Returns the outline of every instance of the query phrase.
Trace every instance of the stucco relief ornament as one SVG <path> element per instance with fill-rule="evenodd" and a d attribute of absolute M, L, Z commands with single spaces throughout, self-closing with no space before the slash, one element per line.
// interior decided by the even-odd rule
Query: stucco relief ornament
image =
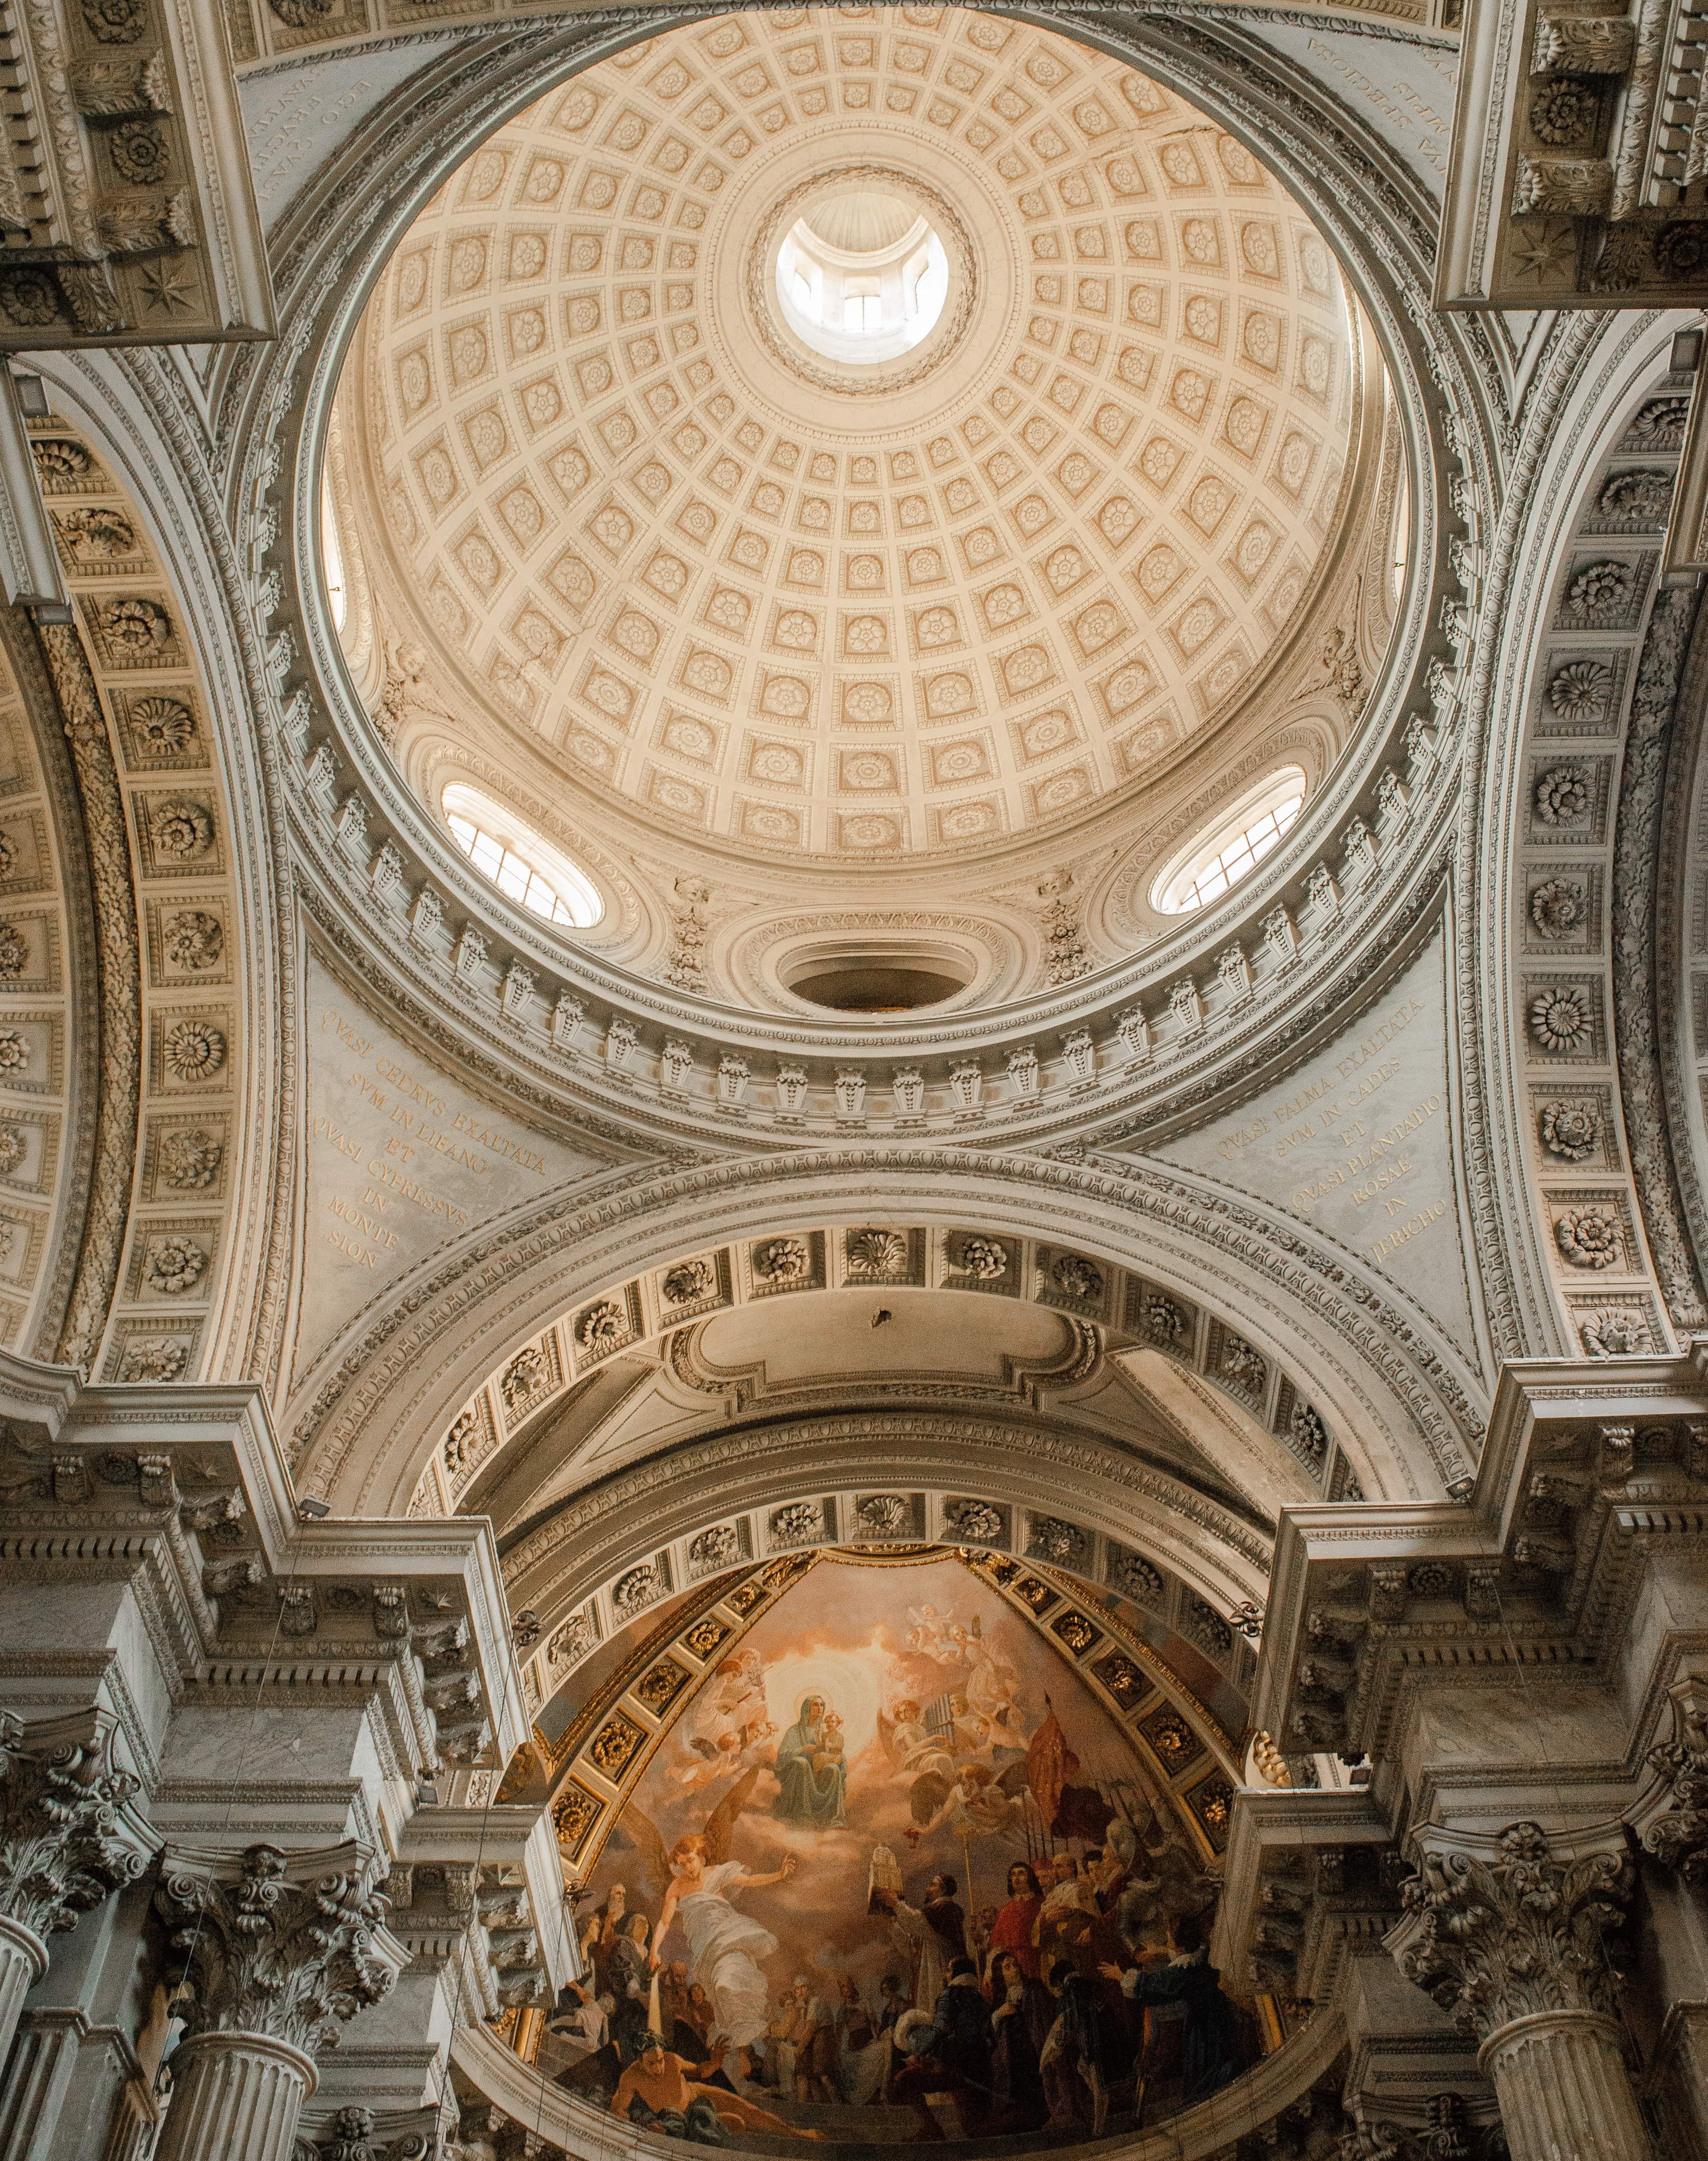
<path fill-rule="evenodd" d="M 1477 1841 L 1483 1851 L 1445 1844 L 1424 1851 L 1419 1872 L 1400 1886 L 1408 1920 L 1402 1923 L 1395 1955 L 1402 1971 L 1447 2010 L 1461 2029 L 1484 2039 L 1518 2018 L 1550 2010 L 1613 2011 L 1617 1976 L 1601 1939 L 1622 1925 L 1632 1880 L 1632 1866 L 1622 1852 L 1598 1851 L 1570 1862 L 1554 1857 L 1546 1834 L 1533 1821 L 1508 1825 L 1492 1842 Z"/>
<path fill-rule="evenodd" d="M 1529 109 L 1530 127 L 1537 139 L 1552 148 L 1564 148 L 1585 141 L 1591 135 L 1600 112 L 1600 91 L 1585 83 L 1568 79 L 1548 81 L 1534 93 Z"/>
<path fill-rule="evenodd" d="M 670 1304 L 687 1304 L 711 1294 L 716 1286 L 716 1273 L 714 1263 L 706 1257 L 698 1257 L 673 1265 L 663 1274 L 662 1287 L 664 1300 Z"/>
<path fill-rule="evenodd" d="M 895 1070 L 891 1079 L 896 1116 L 904 1119 L 914 1119 L 921 1115 L 924 1094 L 924 1075 L 915 1067 Z"/>
<path fill-rule="evenodd" d="M 1601 1140 L 1601 1119 L 1600 1109 L 1591 1099 L 1553 1101 L 1543 1105 L 1539 1111 L 1539 1134 L 1544 1149 L 1570 1162 L 1582 1161 L 1593 1153 Z"/>
<path fill-rule="evenodd" d="M 773 1284 L 799 1282 L 811 1272 L 811 1252 L 805 1240 L 790 1236 L 767 1240 L 754 1248 L 752 1264 L 754 1275 L 763 1282 Z"/>
<path fill-rule="evenodd" d="M 189 707 L 178 699 L 155 695 L 137 700 L 131 709 L 132 725 L 143 747 L 150 753 L 161 756 L 179 754 L 188 747 L 196 734 L 195 721 Z"/>
<path fill-rule="evenodd" d="M 1653 1349 L 1653 1337 L 1645 1315 L 1635 1309 L 1607 1309 L 1580 1323 L 1580 1335 L 1586 1354 L 1593 1358 L 1648 1355 Z"/>
<path fill-rule="evenodd" d="M 244 1850 L 235 1882 L 214 1872 L 227 1864 L 224 1856 L 173 1857 L 155 1896 L 156 1909 L 172 1928 L 173 1947 L 186 1955 L 185 1991 L 176 2002 L 187 2037 L 232 2030 L 263 2033 L 312 2054 L 336 2038 L 339 2024 L 390 1994 L 402 1957 L 383 1929 L 385 1901 L 370 1891 L 359 1869 L 315 1867 L 313 1881 L 291 1882 L 292 1859 L 271 1845 L 258 1844 Z M 296 1856 L 295 1865 L 320 1862 L 322 1856 Z M 336 1857 L 355 1856 L 352 1847 L 339 1850 Z"/>
<path fill-rule="evenodd" d="M 661 1595 L 664 1587 L 654 1564 L 649 1562 L 638 1565 L 617 1580 L 611 1595 L 613 1608 L 620 1616 L 626 1617 L 638 1612 Z"/>
<path fill-rule="evenodd" d="M 862 1528 L 870 1535 L 888 1539 L 901 1535 L 909 1527 L 911 1512 L 905 1497 L 897 1495 L 867 1496 L 857 1503 L 857 1513 Z"/>
<path fill-rule="evenodd" d="M 628 1316 L 623 1304 L 609 1298 L 596 1302 L 580 1317 L 575 1328 L 576 1341 L 584 1351 L 594 1352 L 609 1350 L 628 1333 Z"/>
<path fill-rule="evenodd" d="M 23 1160 L 26 1152 L 26 1142 L 23 1133 L 15 1127 L 0 1127 L 0 1176 L 8 1175 L 16 1170 Z"/>
<path fill-rule="evenodd" d="M 1028 1550 L 1039 1558 L 1063 1565 L 1070 1565 L 1081 1558 L 1086 1545 L 1086 1534 L 1078 1526 L 1053 1517 L 1034 1517 L 1030 1522 Z"/>
<path fill-rule="evenodd" d="M 28 1724 L 8 1711 L 0 1711 L 0 1911 L 42 1938 L 74 1928 L 81 1914 L 95 1908 L 120 1886 L 140 1876 L 159 1843 L 131 1805 L 141 1782 L 112 1760 L 115 1723 L 102 1713 L 83 1712 Z"/>
<path fill-rule="evenodd" d="M 185 1339 L 164 1336 L 132 1338 L 126 1345 L 120 1370 L 120 1378 L 124 1382 L 159 1383 L 173 1383 L 181 1377 L 188 1362 L 189 1345 Z"/>
<path fill-rule="evenodd" d="M 1111 1581 L 1114 1587 L 1128 1596 L 1138 1599 L 1154 1601 L 1161 1597 L 1164 1587 L 1162 1575 L 1151 1563 L 1137 1554 L 1125 1554 L 1111 1570 Z"/>
<path fill-rule="evenodd" d="M 1565 938 L 1583 924 L 1587 914 L 1587 894 L 1580 882 L 1555 877 L 1544 881 L 1532 893 L 1530 906 L 1532 919 L 1543 935 L 1552 940 Z"/>
<path fill-rule="evenodd" d="M 1528 1016 L 1532 1035 L 1543 1049 L 1556 1054 L 1575 1052 L 1587 1045 L 1593 1030 L 1587 992 L 1576 987 L 1563 987 L 1538 993 L 1529 1003 Z"/>
<path fill-rule="evenodd" d="M 13 978 L 22 974 L 28 963 L 29 948 L 23 932 L 9 922 L 0 921 L 0 979 Z"/>
<path fill-rule="evenodd" d="M 143 1268 L 143 1280 L 151 1289 L 167 1294 L 180 1294 L 192 1288 L 201 1277 L 208 1263 L 206 1251 L 194 1239 L 184 1232 L 166 1232 L 149 1238 L 146 1247 Z"/>
<path fill-rule="evenodd" d="M 1612 668 L 1604 662 L 1572 661 L 1556 673 L 1549 684 L 1548 696 L 1551 710 L 1560 718 L 1576 723 L 1597 718 L 1606 711 L 1612 694 L 1614 679 Z"/>
<path fill-rule="evenodd" d="M 1612 559 L 1587 565 L 1572 581 L 1567 592 L 1564 612 L 1573 618 L 1603 622 L 1617 620 L 1629 612 L 1634 601 L 1636 573 L 1632 564 Z"/>
<path fill-rule="evenodd" d="M 944 1519 L 950 1530 L 961 1538 L 979 1543 L 999 1542 L 1003 1534 L 1003 1521 L 1000 1510 L 987 1502 L 963 1498 L 947 1501 L 944 1505 Z"/>
<path fill-rule="evenodd" d="M 1690 403 L 1688 394 L 1669 394 L 1648 401 L 1639 412 L 1630 430 L 1632 440 L 1646 447 L 1675 449 L 1681 447 Z"/>
<path fill-rule="evenodd" d="M 470 1408 L 461 1413 L 447 1431 L 443 1448 L 443 1457 L 446 1471 L 455 1476 L 470 1466 L 471 1445 L 477 1435 L 479 1426 L 478 1414 Z"/>
<path fill-rule="evenodd" d="M 732 1565 L 741 1558 L 740 1536 L 735 1526 L 727 1523 L 712 1526 L 696 1535 L 689 1546 L 690 1564 L 698 1575 Z"/>
<path fill-rule="evenodd" d="M 75 508 L 59 515 L 55 522 L 76 555 L 82 558 L 114 559 L 134 553 L 137 545 L 134 529 L 129 519 L 116 509 L 102 506 Z M 113 139 L 115 151 L 117 146 L 117 135 Z"/>
<path fill-rule="evenodd" d="M 1186 1316 L 1174 1299 L 1161 1293 L 1151 1293 L 1145 1299 L 1141 1315 L 1146 1331 L 1154 1341 L 1167 1346 L 1175 1346 L 1180 1343 L 1187 1331 Z"/>
<path fill-rule="evenodd" d="M 1556 1243 L 1563 1257 L 1573 1266 L 1597 1271 L 1618 1265 L 1622 1257 L 1622 1241 L 1617 1217 L 1604 1209 L 1569 1210 L 1560 1216 L 1555 1226 Z"/>
<path fill-rule="evenodd" d="M 158 603 L 141 597 L 130 597 L 102 603 L 96 610 L 97 622 L 114 648 L 133 661 L 155 656 L 169 644 L 172 634 L 171 623 L 165 609 Z"/>
<path fill-rule="evenodd" d="M 1312 1405 L 1300 1403 L 1294 1406 L 1289 1422 L 1289 1435 L 1295 1450 L 1314 1465 L 1320 1466 L 1326 1456 L 1327 1435 L 1325 1421 Z"/>
<path fill-rule="evenodd" d="M 537 1345 L 529 1345 L 519 1351 L 507 1367 L 500 1381 L 500 1393 L 508 1409 L 513 1409 L 530 1398 L 548 1381 L 549 1369 L 544 1351 Z"/>
<path fill-rule="evenodd" d="M 1537 778 L 1534 790 L 1535 811 L 1539 822 L 1549 825 L 1575 825 L 1583 822 L 1588 816 L 1591 796 L 1591 779 L 1589 771 L 1581 766 L 1563 765 L 1547 769 Z"/>
<path fill-rule="evenodd" d="M 548 1664 L 559 1665 L 577 1662 L 596 1646 L 598 1639 L 596 1627 L 590 1613 L 585 1611 L 573 1616 L 555 1632 L 547 1648 Z"/>
<path fill-rule="evenodd" d="M 154 813 L 151 829 L 154 847 L 160 855 L 181 862 L 196 859 L 206 854 L 212 846 L 214 829 L 211 815 L 205 805 L 190 799 L 174 799 L 160 805 Z"/>
<path fill-rule="evenodd" d="M 33 440 L 30 446 L 39 479 L 45 493 L 51 494 L 73 491 L 91 475 L 91 461 L 81 445 L 68 439 L 43 438 Z M 146 20 L 142 0 L 118 0 L 118 3 L 135 6 L 140 19 Z"/>
<path fill-rule="evenodd" d="M 768 1522 L 773 1544 L 797 1545 L 816 1539 L 824 1533 L 823 1507 L 815 1502 L 800 1502 L 785 1505 L 773 1512 Z"/>
<path fill-rule="evenodd" d="M 1060 1254 L 1050 1265 L 1050 1278 L 1057 1289 L 1065 1294 L 1087 1303 L 1101 1298 L 1104 1284 L 1103 1274 L 1091 1262 L 1076 1254 Z"/>
<path fill-rule="evenodd" d="M 1601 515 L 1645 524 L 1664 524 L 1670 506 L 1674 485 L 1672 475 L 1665 470 L 1638 469 L 1616 474 L 1604 484 L 1597 501 Z"/>
<path fill-rule="evenodd" d="M 167 919 L 164 925 L 166 959 L 172 966 L 194 971 L 203 971 L 218 966 L 223 951 L 223 929 L 218 919 L 204 910 L 181 911 Z"/>
<path fill-rule="evenodd" d="M 1008 1268 L 1009 1258 L 1007 1247 L 996 1239 L 979 1235 L 971 1235 L 961 1242 L 958 1271 L 982 1280 L 990 1280 L 1002 1276 Z"/>
<path fill-rule="evenodd" d="M 859 1232 L 850 1238 L 848 1247 L 848 1273 L 865 1279 L 894 1280 L 906 1274 L 909 1261 L 907 1238 L 895 1232 L 874 1229 Z"/>
<path fill-rule="evenodd" d="M 165 1184 L 177 1190 L 200 1190 L 211 1185 L 217 1176 L 223 1159 L 223 1142 L 200 1127 L 169 1133 L 161 1143 L 161 1174 Z"/>
<path fill-rule="evenodd" d="M 1642 1846 L 1665 1865 L 1678 1869 L 1688 1882 L 1699 1887 L 1708 1882 L 1708 1725 L 1700 1709 L 1693 1707 L 1679 1711 L 1680 1740 L 1651 1749 L 1648 1764 L 1669 1782 L 1670 1805 L 1642 1832 Z"/>
<path fill-rule="evenodd" d="M 1260 1353 L 1245 1340 L 1236 1336 L 1230 1336 L 1225 1340 L 1221 1362 L 1221 1377 L 1244 1391 L 1250 1392 L 1261 1385 L 1265 1375 L 1265 1363 Z"/>

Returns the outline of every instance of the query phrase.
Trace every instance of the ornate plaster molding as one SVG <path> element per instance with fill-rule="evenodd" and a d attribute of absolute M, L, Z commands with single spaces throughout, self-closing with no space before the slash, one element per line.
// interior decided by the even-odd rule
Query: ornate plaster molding
<path fill-rule="evenodd" d="M 117 763 L 86 648 L 75 627 L 43 624 L 37 629 L 70 747 L 88 840 L 94 890 L 99 979 L 100 1075 L 89 1202 L 72 1289 L 55 1355 L 67 1363 L 88 1366 L 99 1349 L 113 1303 L 133 1185 L 142 1086 L 143 1027 L 140 944 L 128 836 Z"/>

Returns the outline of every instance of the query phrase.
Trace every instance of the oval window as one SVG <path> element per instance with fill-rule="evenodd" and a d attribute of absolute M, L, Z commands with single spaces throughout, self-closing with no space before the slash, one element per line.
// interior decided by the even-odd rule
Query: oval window
<path fill-rule="evenodd" d="M 1197 910 L 1220 897 L 1249 872 L 1277 845 L 1299 815 L 1306 796 L 1306 776 L 1299 767 L 1288 767 L 1273 773 L 1236 803 L 1207 833 L 1201 832 L 1165 867 L 1153 885 L 1152 904 L 1165 914 L 1184 914 Z"/>
<path fill-rule="evenodd" d="M 500 804 L 459 783 L 445 788 L 440 802 L 451 834 L 466 857 L 503 893 L 546 921 L 565 927 L 588 928 L 598 922 L 604 910 L 597 887 L 560 851 Z"/>

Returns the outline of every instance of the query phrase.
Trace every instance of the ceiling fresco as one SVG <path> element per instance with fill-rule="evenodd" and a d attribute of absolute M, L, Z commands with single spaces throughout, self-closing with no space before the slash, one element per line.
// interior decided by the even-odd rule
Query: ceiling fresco
<path fill-rule="evenodd" d="M 1245 2049 L 1240 2017 L 1200 1955 L 1216 1898 L 1212 1862 L 1228 1790 L 1213 1752 L 1174 1704 L 1154 1703 L 1131 1661 L 1108 1654 L 1096 1624 L 1013 1565 L 920 1547 L 904 1554 L 799 1555 L 745 1630 L 732 1617 L 766 1580 L 750 1578 L 685 1632 L 683 1648 L 648 1660 L 618 1706 L 583 1719 L 575 1778 L 556 1810 L 577 1901 L 587 1977 L 564 1992 L 541 2044 L 540 2070 L 584 2100 L 647 2105 L 649 2033 L 679 2062 L 700 2104 L 750 2135 L 870 2142 L 1052 2132 L 1072 2139 L 1204 2098 Z M 935 2023 L 936 2070 L 927 2082 L 895 2044 Z M 581 1834 L 594 1788 L 616 1791 L 601 1844 Z"/>

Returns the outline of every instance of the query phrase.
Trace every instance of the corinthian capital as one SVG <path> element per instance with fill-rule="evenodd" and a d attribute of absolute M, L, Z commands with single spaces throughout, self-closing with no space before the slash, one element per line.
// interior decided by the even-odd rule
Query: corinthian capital
<path fill-rule="evenodd" d="M 349 1843 L 292 1855 L 265 1843 L 250 1846 L 240 1855 L 174 1846 L 168 1853 L 156 1908 L 173 1927 L 173 1945 L 184 1956 L 189 2000 L 178 2005 L 190 2036 L 220 2032 L 258 2033 L 312 2054 L 336 2036 L 337 2025 L 388 1996 L 409 1954 L 383 1925 L 387 1901 L 372 1890 L 368 1856 Z"/>
<path fill-rule="evenodd" d="M 1633 1873 L 1622 1840 L 1579 1843 L 1549 1837 L 1536 1823 L 1510 1824 L 1495 1837 L 1427 1829 L 1418 1835 L 1420 1867 L 1400 1888 L 1406 1918 L 1385 1939 L 1402 1971 L 1449 2011 L 1461 2028 L 1484 2040 L 1515 2019 L 1548 2010 L 1610 2011 L 1617 1976 L 1603 1947 L 1603 1934 L 1622 1924 Z"/>
<path fill-rule="evenodd" d="M 105 1711 L 88 1711 L 29 1725 L 0 1710 L 0 1912 L 41 1936 L 72 1928 L 79 1916 L 142 1872 L 161 1842 L 132 1805 L 140 1782 L 112 1761 L 115 1721 Z"/>

